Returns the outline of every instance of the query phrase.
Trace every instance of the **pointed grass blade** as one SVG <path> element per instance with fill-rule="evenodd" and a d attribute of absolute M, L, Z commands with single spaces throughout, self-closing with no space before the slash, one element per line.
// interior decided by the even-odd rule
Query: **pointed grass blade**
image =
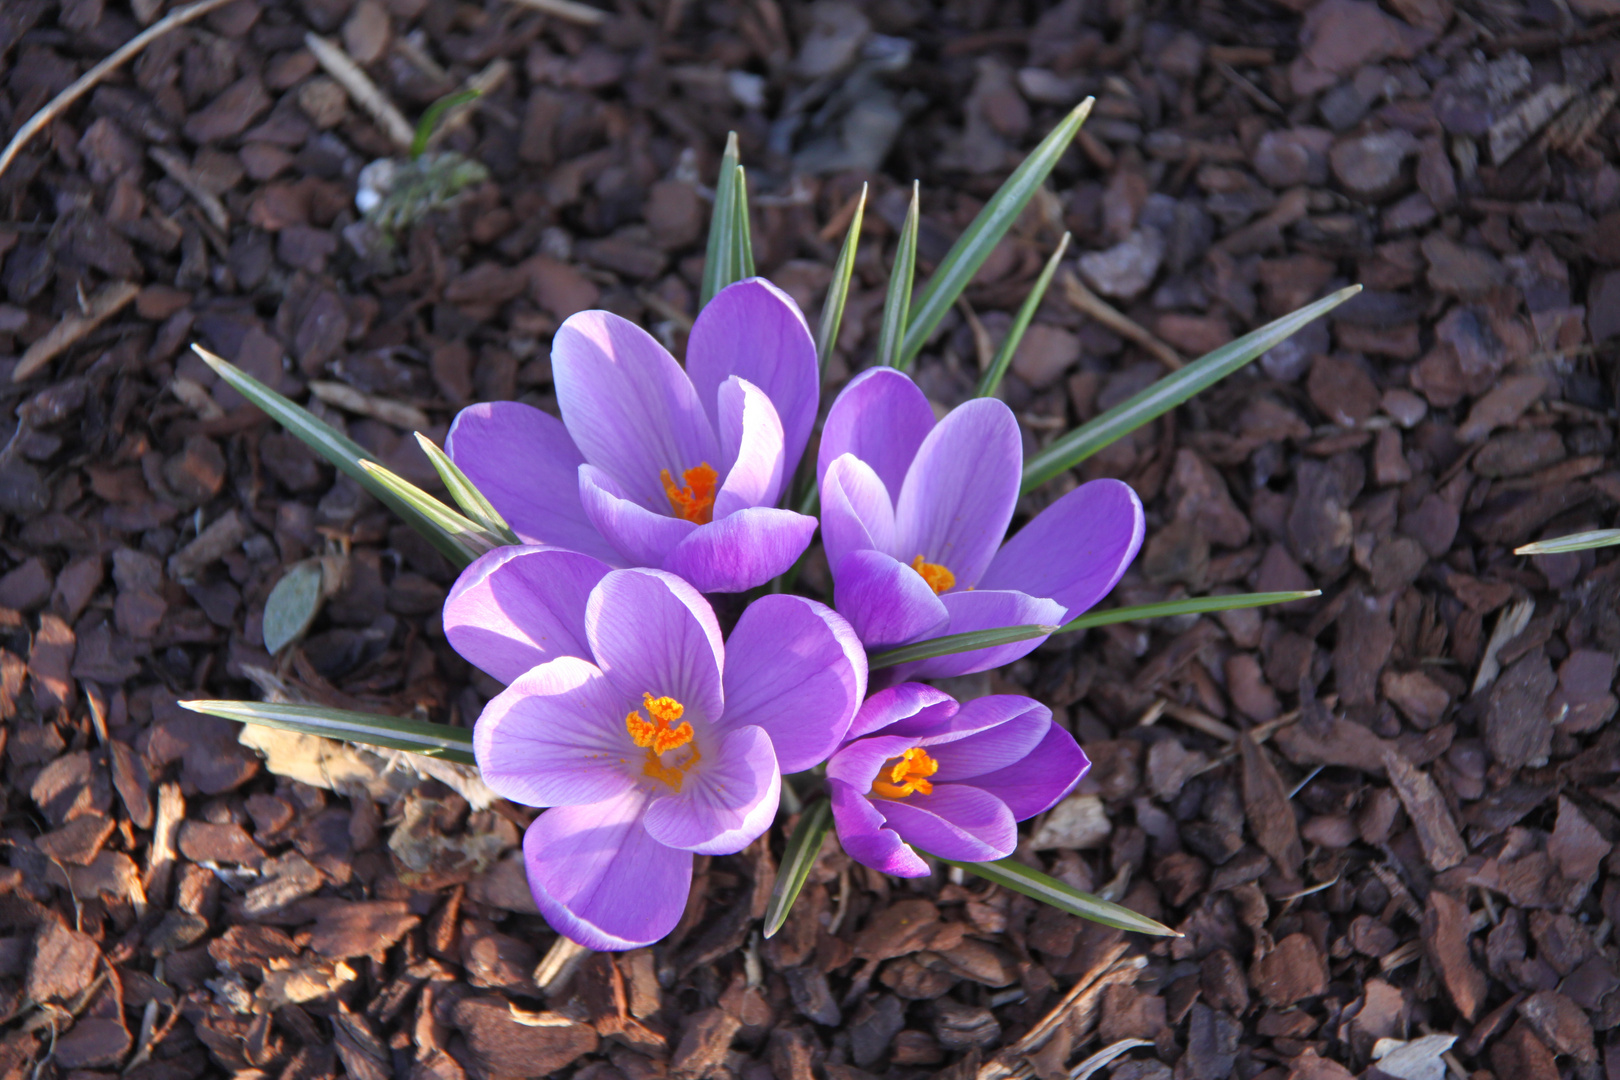
<path fill-rule="evenodd" d="M 473 522 L 506 544 L 516 545 L 522 543 L 493 505 L 444 451 L 419 431 L 414 437 L 436 470 L 451 496 Z"/>
<path fill-rule="evenodd" d="M 1608 529 L 1571 534 L 1563 537 L 1526 544 L 1514 549 L 1515 555 L 1538 555 L 1568 553 L 1576 552 L 1609 546 L 1620 545 L 1620 529 Z"/>
<path fill-rule="evenodd" d="M 780 930 L 818 857 L 824 838 L 833 826 L 830 802 L 820 798 L 804 810 L 786 845 L 764 916 L 763 937 L 769 939 Z"/>
<path fill-rule="evenodd" d="M 1361 285 L 1352 285 L 1300 309 L 1218 349 L 1153 384 L 1140 393 L 1056 440 L 1025 465 L 1022 488 L 1025 493 L 1056 477 L 1128 433 L 1149 422 L 1236 371 L 1317 318 L 1329 312 L 1361 291 Z"/>
<path fill-rule="evenodd" d="M 1057 632 L 1064 633 L 1119 623 L 1192 614 L 1203 614 L 1281 604 L 1321 596 L 1321 590 L 1309 590 L 1212 596 L 1123 607 L 1087 612 L 1060 626 Z"/>
<path fill-rule="evenodd" d="M 834 267 L 833 273 L 824 302 L 816 338 L 817 354 L 821 373 L 824 378 L 830 357 L 836 345 L 858 248 L 868 190 L 868 185 L 864 183 L 842 247 Z"/>
<path fill-rule="evenodd" d="M 315 706 L 220 700 L 191 700 L 178 703 L 189 710 L 233 721 L 264 726 L 343 741 L 412 752 L 476 767 L 471 730 L 417 720 Z"/>
<path fill-rule="evenodd" d="M 1023 624 L 1013 626 L 954 634 L 924 640 L 869 655 L 869 666 L 872 670 L 936 657 L 1025 641 L 1057 632 L 1060 628 L 1053 625 Z"/>
<path fill-rule="evenodd" d="M 356 481 L 430 541 L 437 550 L 460 567 L 471 561 L 463 544 L 366 471 L 362 463 L 376 461 L 370 453 L 308 411 L 211 352 L 193 343 L 192 349 L 226 382 L 303 442 Z"/>
<path fill-rule="evenodd" d="M 884 304 L 876 358 L 876 363 L 881 366 L 902 367 L 900 352 L 908 320 L 915 273 L 918 226 L 920 218 L 920 184 L 914 180 L 912 199 L 899 237 Z"/>
<path fill-rule="evenodd" d="M 933 856 L 941 862 L 960 869 L 1084 919 L 1122 930 L 1162 937 L 1182 937 L 1180 933 L 1165 925 L 1122 906 L 1081 891 L 1010 858 L 984 863 L 964 862 Z"/>
<path fill-rule="evenodd" d="M 734 219 L 733 238 L 735 249 L 732 255 L 732 262 L 736 277 L 732 281 L 753 277 L 755 273 L 747 195 L 746 170 L 740 165 L 735 169 L 732 210 Z"/>
<path fill-rule="evenodd" d="M 735 196 L 735 176 L 739 163 L 740 150 L 736 132 L 729 132 L 716 181 L 714 205 L 707 242 L 704 268 L 701 280 L 699 309 L 705 306 L 719 290 L 741 278 L 733 266 L 733 258 L 738 246 L 735 235 L 736 219 L 734 206 Z"/>
<path fill-rule="evenodd" d="M 1240 594 L 1194 598 L 1088 612 L 1062 625 L 1023 624 L 987 630 L 967 632 L 927 639 L 869 655 L 869 667 L 873 670 L 894 665 L 1002 645 L 1105 625 L 1154 618 L 1225 611 L 1286 603 L 1321 595 L 1320 590 Z"/>
<path fill-rule="evenodd" d="M 1043 299 L 1071 240 L 1071 233 L 1065 232 L 1057 248 L 1047 262 L 1029 294 L 1020 308 L 990 367 L 984 374 L 976 391 L 976 396 L 985 397 L 994 396 L 1027 329 Z"/>
<path fill-rule="evenodd" d="M 907 368 L 996 246 L 1049 175 L 1091 111 L 1094 99 L 1087 97 L 1025 158 L 950 250 L 918 297 L 900 351 L 900 367 Z"/>
<path fill-rule="evenodd" d="M 483 92 L 477 89 L 468 89 L 442 97 L 430 105 L 417 124 L 408 155 L 413 160 L 420 158 L 427 149 L 433 134 L 446 114 L 452 109 L 478 99 Z"/>
<path fill-rule="evenodd" d="M 459 561 L 464 565 L 504 543 L 499 537 L 491 535 L 475 523 L 381 465 L 369 460 L 361 462 L 362 469 L 377 483 L 457 545 Z"/>

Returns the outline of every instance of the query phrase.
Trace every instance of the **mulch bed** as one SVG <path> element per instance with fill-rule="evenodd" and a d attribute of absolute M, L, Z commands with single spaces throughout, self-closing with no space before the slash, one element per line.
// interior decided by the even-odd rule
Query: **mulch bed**
<path fill-rule="evenodd" d="M 596 26 L 496 0 L 236 0 L 154 44 L 35 139 L 0 180 L 0 374 L 1 400 L 0 704 L 6 870 L 0 870 L 0 1077 L 487 1078 L 1041 1078 L 1106 1075 L 1118 1080 L 1585 1079 L 1620 1076 L 1619 888 L 1607 878 L 1620 828 L 1620 743 L 1611 724 L 1620 633 L 1620 561 L 1605 553 L 1519 558 L 1515 544 L 1613 523 L 1620 260 L 1614 1 L 1291 0 L 1185 4 L 885 0 L 866 5 L 624 0 Z M 923 182 L 922 264 L 936 261 L 1025 150 L 1085 93 L 1098 96 L 1094 118 L 918 365 L 918 380 L 941 407 L 962 401 L 1063 229 L 1076 246 L 1003 386 L 1032 451 L 1190 358 L 1350 281 L 1368 291 L 1243 373 L 1029 498 L 1031 512 L 1084 477 L 1123 477 L 1148 505 L 1149 542 L 1117 596 L 1132 603 L 1210 592 L 1320 587 L 1321 598 L 1276 609 L 1117 626 L 1052 642 L 1003 672 L 953 682 L 955 692 L 1028 691 L 1065 716 L 1096 764 L 1079 793 L 1031 829 L 1026 854 L 1056 876 L 1177 926 L 1179 940 L 1129 938 L 966 878 L 889 881 L 828 850 L 781 935 L 758 938 L 782 833 L 733 858 L 701 859 L 687 915 L 670 940 L 634 954 L 579 956 L 534 914 L 514 848 L 531 811 L 484 801 L 465 775 L 287 739 L 243 747 L 234 726 L 179 710 L 182 697 L 287 697 L 467 725 L 497 688 L 448 649 L 436 613 L 454 572 L 428 545 L 223 385 L 185 347 L 195 340 L 312 407 L 408 477 L 433 482 L 409 429 L 440 439 L 461 404 L 512 397 L 553 409 L 547 341 L 563 317 L 597 305 L 641 321 L 679 350 L 695 304 L 711 182 L 727 130 L 738 130 L 751 177 L 758 267 L 815 312 L 860 182 L 874 200 L 828 394 L 873 352 L 888 261 L 914 175 Z M 488 166 L 492 180 L 380 250 L 355 223 L 358 170 L 397 145 L 317 64 L 305 33 L 338 42 L 408 117 L 475 76 L 490 92 L 442 141 Z M 162 9 L 156 0 L 0 2 L 0 125 L 8 134 Z M 263 651 L 264 598 L 288 565 L 325 555 L 342 579 L 307 638 L 280 664 Z"/>

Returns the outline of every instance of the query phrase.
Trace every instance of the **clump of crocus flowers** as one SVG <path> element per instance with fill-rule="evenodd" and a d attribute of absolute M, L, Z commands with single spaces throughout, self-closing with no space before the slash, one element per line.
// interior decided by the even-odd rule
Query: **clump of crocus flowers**
<path fill-rule="evenodd" d="M 558 329 L 551 354 L 562 420 L 515 402 L 471 406 L 456 419 L 448 449 L 525 544 L 494 550 L 465 569 L 443 609 L 447 638 L 465 658 L 508 686 L 478 717 L 473 747 L 485 782 L 512 801 L 548 809 L 528 828 L 523 849 L 535 902 L 557 930 L 591 949 L 637 948 L 671 932 L 685 907 L 694 855 L 739 852 L 775 820 L 785 774 L 820 772 L 845 851 L 868 867 L 907 877 L 929 873 L 925 854 L 974 862 L 1004 858 L 1016 847 L 1016 823 L 1050 808 L 1079 782 L 1089 763 L 1071 735 L 1035 700 L 1005 694 L 962 703 L 914 680 L 984 670 L 1028 653 L 1040 639 L 891 667 L 871 676 L 887 688 L 867 699 L 868 651 L 964 630 L 1058 622 L 1095 604 L 1117 581 L 1143 541 L 1142 507 L 1126 485 L 1106 480 L 1077 488 L 1007 541 L 1023 460 L 1016 419 L 1001 401 L 979 398 L 937 421 L 921 390 L 896 369 L 875 369 L 854 379 L 830 409 L 818 454 L 821 519 L 780 507 L 816 420 L 819 376 L 813 339 L 794 301 L 767 282 L 751 278 L 720 291 L 693 326 L 685 371 L 648 333 L 608 312 L 580 312 Z M 744 607 L 727 636 L 705 594 L 742 593 L 779 577 L 804 554 L 819 526 L 834 582 L 832 607 L 790 593 L 767 593 Z"/>

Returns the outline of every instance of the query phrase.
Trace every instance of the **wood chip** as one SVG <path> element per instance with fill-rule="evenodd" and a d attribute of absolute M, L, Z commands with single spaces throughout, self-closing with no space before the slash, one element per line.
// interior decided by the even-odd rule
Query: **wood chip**
<path fill-rule="evenodd" d="M 89 300 L 83 312 L 66 314 L 57 325 L 28 347 L 12 373 L 12 382 L 24 382 L 39 372 L 55 358 L 81 340 L 136 298 L 141 288 L 130 282 L 112 282 L 99 289 Z"/>

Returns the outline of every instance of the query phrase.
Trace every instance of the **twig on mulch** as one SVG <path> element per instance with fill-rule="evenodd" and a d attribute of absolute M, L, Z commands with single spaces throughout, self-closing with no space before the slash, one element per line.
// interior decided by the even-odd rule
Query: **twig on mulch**
<path fill-rule="evenodd" d="M 408 150 L 412 144 L 415 132 L 399 110 L 383 93 L 353 59 L 338 45 L 312 32 L 307 32 L 304 41 L 327 74 L 340 84 L 355 102 L 372 117 L 387 136 L 402 150 Z"/>
<path fill-rule="evenodd" d="M 1186 362 L 1173 348 L 1136 322 L 1113 307 L 1089 290 L 1072 271 L 1065 269 L 1060 276 L 1065 296 L 1074 307 L 1120 335 L 1140 345 L 1172 370 L 1180 370 Z"/>
<path fill-rule="evenodd" d="M 35 135 L 102 80 L 106 75 L 131 59 L 157 38 L 223 5 L 227 0 L 199 0 L 192 4 L 174 11 L 133 38 L 61 92 L 23 125 L 0 155 L 0 177 L 4 174 L 24 145 Z"/>
<path fill-rule="evenodd" d="M 517 0 L 522 5 L 579 25 L 592 26 L 598 25 L 606 20 L 609 12 L 572 0 Z"/>
<path fill-rule="evenodd" d="M 104 286 L 89 300 L 85 311 L 69 313 L 54 327 L 29 347 L 13 371 L 12 382 L 23 382 L 37 373 L 64 351 L 82 339 L 133 300 L 141 289 L 131 282 L 113 282 Z"/>

